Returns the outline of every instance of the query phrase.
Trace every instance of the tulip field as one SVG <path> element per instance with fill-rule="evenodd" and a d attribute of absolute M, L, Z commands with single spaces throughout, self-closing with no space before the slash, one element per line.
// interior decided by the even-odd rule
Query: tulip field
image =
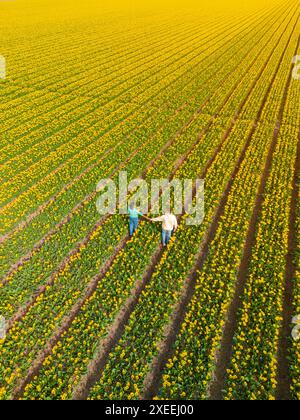
<path fill-rule="evenodd" d="M 169 1 L 80 0 L 23 0 L 0 2 L 0 179 L 0 316 L 4 323 L 0 329 L 0 400 L 34 400 L 296 400 L 300 399 L 300 64 L 300 5 L 298 0 Z M 205 215 L 202 224 L 187 225 L 187 214 L 178 215 L 178 228 L 167 247 L 161 245 L 160 224 L 142 219 L 134 236 L 129 236 L 127 215 L 97 213 L 98 181 L 109 178 L 117 183 L 122 170 L 131 179 L 203 179 L 205 183 Z"/>

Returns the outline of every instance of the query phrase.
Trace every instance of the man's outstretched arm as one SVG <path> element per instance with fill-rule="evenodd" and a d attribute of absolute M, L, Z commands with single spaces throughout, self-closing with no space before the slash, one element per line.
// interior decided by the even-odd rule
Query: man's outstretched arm
<path fill-rule="evenodd" d="M 162 216 L 160 217 L 159 217 L 151 219 L 153 223 L 154 222 L 163 222 L 164 221 L 164 217 Z"/>

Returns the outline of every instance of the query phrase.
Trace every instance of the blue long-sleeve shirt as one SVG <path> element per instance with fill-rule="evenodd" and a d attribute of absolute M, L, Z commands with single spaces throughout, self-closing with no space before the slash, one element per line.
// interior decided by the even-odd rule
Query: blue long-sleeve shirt
<path fill-rule="evenodd" d="M 129 217 L 135 219 L 140 217 L 138 216 L 142 216 L 144 215 L 135 208 L 134 209 L 128 208 L 128 211 Z"/>

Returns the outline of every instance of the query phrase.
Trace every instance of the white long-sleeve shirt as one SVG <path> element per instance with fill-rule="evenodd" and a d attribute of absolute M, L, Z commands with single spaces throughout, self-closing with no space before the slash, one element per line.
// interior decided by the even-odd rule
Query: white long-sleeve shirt
<path fill-rule="evenodd" d="M 172 231 L 177 229 L 178 225 L 177 219 L 175 215 L 171 214 L 166 214 L 162 216 L 157 218 L 151 219 L 155 222 L 162 222 L 162 228 L 167 231 Z"/>

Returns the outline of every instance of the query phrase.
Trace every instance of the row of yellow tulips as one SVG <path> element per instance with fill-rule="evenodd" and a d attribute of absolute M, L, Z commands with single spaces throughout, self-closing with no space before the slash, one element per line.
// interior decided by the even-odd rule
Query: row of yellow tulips
<path fill-rule="evenodd" d="M 137 398 L 143 389 L 145 379 L 149 370 L 149 366 L 154 356 L 158 354 L 160 341 L 163 337 L 164 330 L 168 322 L 173 306 L 178 300 L 182 283 L 193 261 L 193 248 L 203 236 L 199 232 L 206 227 L 206 223 L 191 236 L 190 232 L 180 230 L 176 239 L 173 251 L 167 260 L 162 262 L 162 266 L 157 268 L 152 280 L 131 317 L 127 329 L 114 352 L 110 357 L 100 381 L 91 392 L 91 398 Z M 189 330 L 186 335 L 187 339 L 182 347 L 180 352 L 181 370 L 175 367 L 174 371 L 175 381 L 170 381 L 176 390 L 172 397 L 183 398 L 194 396 L 187 392 L 194 384 L 197 393 L 201 391 L 201 384 L 195 381 L 195 363 L 189 370 L 189 361 L 192 357 L 205 358 L 204 369 L 209 369 L 213 363 L 214 353 L 210 361 L 206 347 L 205 340 L 197 341 L 197 335 L 198 329 Z M 196 296 L 192 304 L 197 306 L 198 311 L 190 307 L 188 314 L 195 316 L 195 321 L 201 325 L 205 325 L 206 317 L 199 317 L 199 310 L 204 313 L 205 307 L 199 296 L 206 295 L 205 303 L 208 307 L 210 303 L 216 311 L 212 311 L 212 320 L 207 319 L 211 330 L 218 328 L 219 324 L 214 322 L 213 317 L 219 315 L 218 309 L 215 305 L 214 283 L 201 283 Z M 225 170 L 230 161 L 231 150 L 226 157 L 221 153 L 217 158 L 218 165 L 222 162 L 222 175 L 217 177 L 212 168 L 214 176 L 211 182 L 210 171 L 206 183 L 206 219 L 213 209 L 208 205 L 211 201 L 216 187 L 213 183 L 229 176 L 230 171 L 226 174 Z M 283 43 L 269 64 L 269 68 L 261 79 L 258 89 L 259 94 L 267 90 L 266 81 L 271 79 L 269 71 L 274 72 L 285 44 Z M 239 130 L 232 133 L 228 147 L 232 147 L 236 141 L 240 145 L 241 134 L 245 126 L 241 125 Z M 259 107 L 261 95 L 253 95 L 252 112 Z M 259 135 L 251 148 L 252 153 L 261 140 Z M 138 327 L 142 319 L 143 325 L 147 324 L 147 328 L 144 332 Z M 186 319 L 183 325 L 182 335 L 187 327 Z M 195 348 L 189 345 L 193 340 L 197 342 Z M 283 65 L 286 69 L 289 63 L 285 60 Z M 224 291 L 224 285 L 215 288 Z M 173 366 L 171 360 L 168 365 L 170 370 Z M 180 387 L 180 394 L 175 386 Z M 285 34 L 286 41 L 289 34 Z M 274 92 L 278 86 L 274 85 Z M 268 131 L 272 136 L 272 129 Z M 239 182 L 243 189 L 243 183 Z M 203 328 L 204 333 L 208 330 Z M 206 385 L 204 380 L 202 386 Z M 236 158 L 232 160 L 236 163 Z M 214 347 L 217 342 L 213 342 Z M 214 189 L 210 188 L 214 185 Z"/>

